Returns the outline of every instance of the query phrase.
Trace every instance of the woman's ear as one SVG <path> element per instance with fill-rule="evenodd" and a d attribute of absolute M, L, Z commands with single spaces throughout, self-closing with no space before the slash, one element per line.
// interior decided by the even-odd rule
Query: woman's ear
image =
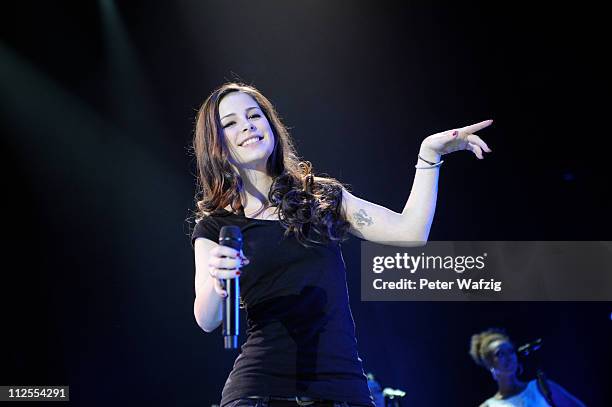
<path fill-rule="evenodd" d="M 496 373 L 496 369 L 493 367 L 492 367 L 489 369 L 491 374 L 492 374 L 493 379 L 496 381 L 498 380 Z"/>

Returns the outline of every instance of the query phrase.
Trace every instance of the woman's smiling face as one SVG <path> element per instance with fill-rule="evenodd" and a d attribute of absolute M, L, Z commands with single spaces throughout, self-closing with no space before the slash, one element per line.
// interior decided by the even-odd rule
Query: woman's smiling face
<path fill-rule="evenodd" d="M 256 169 L 265 171 L 267 161 L 274 148 L 274 136 L 267 118 L 254 98 L 244 92 L 232 92 L 219 101 L 219 115 L 225 139 L 225 143 L 228 148 L 231 162 L 235 166 L 242 168 Z"/>

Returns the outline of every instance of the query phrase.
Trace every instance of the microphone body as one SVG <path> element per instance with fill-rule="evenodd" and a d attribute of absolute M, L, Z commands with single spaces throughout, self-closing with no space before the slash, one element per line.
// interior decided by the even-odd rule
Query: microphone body
<path fill-rule="evenodd" d="M 224 339 L 224 345 L 225 349 L 236 349 L 238 348 L 240 291 L 239 278 L 224 280 L 225 289 L 228 294 L 224 301 L 223 310 L 223 328 L 222 332 Z M 242 235 L 239 226 L 223 226 L 220 231 L 219 240 L 219 245 L 230 247 L 240 252 L 242 248 Z"/>

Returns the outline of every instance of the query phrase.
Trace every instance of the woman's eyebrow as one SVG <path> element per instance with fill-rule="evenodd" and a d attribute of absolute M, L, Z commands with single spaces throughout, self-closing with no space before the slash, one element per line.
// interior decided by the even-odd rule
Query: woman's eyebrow
<path fill-rule="evenodd" d="M 252 109 L 259 109 L 259 107 L 255 106 L 251 106 L 253 107 L 247 107 L 249 108 L 245 109 L 245 112 L 247 112 Z M 222 120 L 227 117 L 234 115 L 235 115 L 235 113 L 231 113 L 229 114 L 228 114 L 222 117 L 221 120 Z"/>

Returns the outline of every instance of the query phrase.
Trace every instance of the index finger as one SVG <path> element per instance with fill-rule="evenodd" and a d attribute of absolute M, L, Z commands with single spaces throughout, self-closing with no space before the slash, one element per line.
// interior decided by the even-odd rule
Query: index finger
<path fill-rule="evenodd" d="M 467 126 L 463 127 L 464 128 L 459 129 L 460 132 L 468 134 L 474 133 L 485 128 L 489 126 L 493 123 L 493 120 L 486 120 L 481 122 Z"/>
<path fill-rule="evenodd" d="M 218 245 L 211 251 L 214 256 L 226 256 L 231 258 L 235 258 L 238 254 L 237 250 L 227 246 Z"/>

